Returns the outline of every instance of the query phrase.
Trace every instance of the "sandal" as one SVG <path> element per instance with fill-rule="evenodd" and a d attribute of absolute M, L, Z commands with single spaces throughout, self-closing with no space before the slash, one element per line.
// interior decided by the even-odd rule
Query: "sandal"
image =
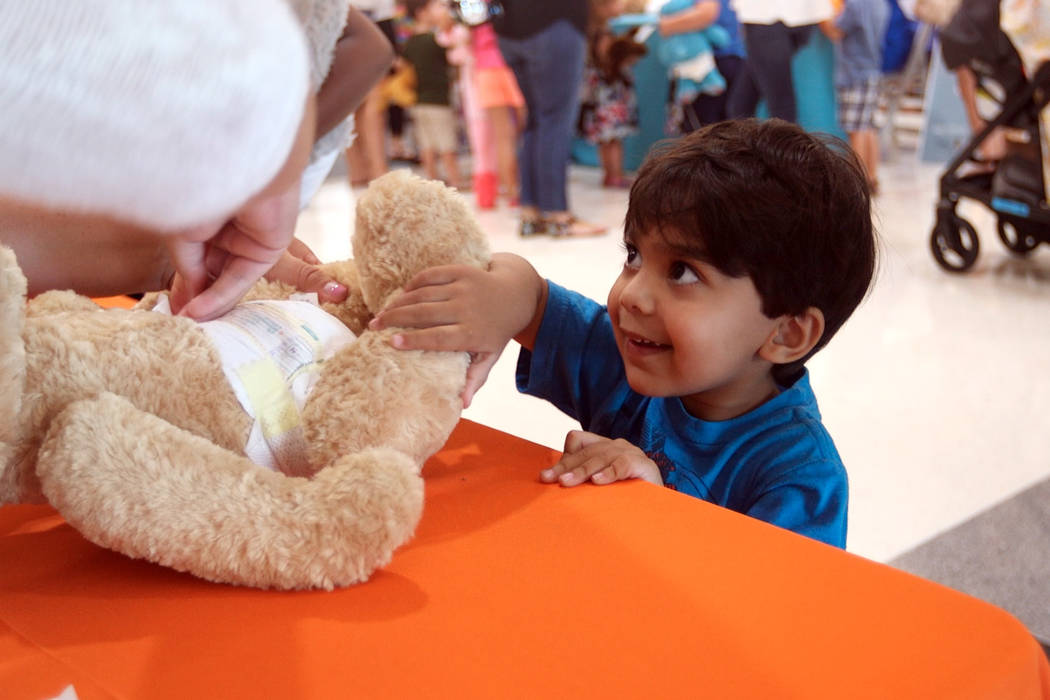
<path fill-rule="evenodd" d="M 543 220 L 538 218 L 534 219 L 527 219 L 523 218 L 520 223 L 519 234 L 522 238 L 527 238 L 547 234 L 547 225 Z"/>
<path fill-rule="evenodd" d="M 580 237 L 591 237 L 603 235 L 608 231 L 609 227 L 584 221 L 573 216 L 563 219 L 548 219 L 547 222 L 548 233 L 553 237 L 559 238 Z"/>

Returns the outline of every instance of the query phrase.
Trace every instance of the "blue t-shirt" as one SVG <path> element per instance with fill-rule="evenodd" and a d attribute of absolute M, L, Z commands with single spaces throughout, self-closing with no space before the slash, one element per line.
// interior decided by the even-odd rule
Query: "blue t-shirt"
<path fill-rule="evenodd" d="M 769 401 L 737 418 L 715 422 L 700 420 L 687 412 L 680 398 L 647 397 L 634 392 L 628 384 L 605 306 L 549 282 L 549 297 L 533 351 L 522 350 L 517 364 L 518 390 L 547 400 L 581 423 L 585 430 L 614 439 L 622 438 L 641 448 L 659 467 L 666 486 L 838 547 L 845 547 L 848 493 L 847 474 L 832 441 L 823 424 L 806 374 Z"/>
<path fill-rule="evenodd" d="M 731 56 L 746 57 L 746 49 L 741 34 L 737 17 L 735 12 L 731 5 L 731 0 L 719 0 L 720 8 L 719 15 L 715 23 L 725 29 L 731 38 L 726 46 L 713 50 L 714 56 Z"/>
<path fill-rule="evenodd" d="M 841 87 L 857 86 L 881 75 L 883 44 L 890 17 L 890 7 L 887 0 L 845 0 L 841 13 L 834 23 L 844 34 L 836 49 L 836 86 Z"/>

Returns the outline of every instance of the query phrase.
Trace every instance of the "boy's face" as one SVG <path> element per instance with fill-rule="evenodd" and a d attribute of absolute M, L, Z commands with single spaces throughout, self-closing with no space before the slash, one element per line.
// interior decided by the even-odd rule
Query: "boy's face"
<path fill-rule="evenodd" d="M 671 244 L 656 230 L 639 236 L 625 235 L 626 262 L 608 297 L 608 307 L 617 344 L 625 366 L 628 382 L 635 391 L 648 396 L 680 396 L 687 410 L 694 416 L 708 420 L 723 420 L 745 413 L 776 394 L 777 389 L 771 374 L 771 364 L 756 353 L 776 332 L 778 321 L 763 315 L 761 299 L 750 277 L 733 278 L 725 275 L 704 258 L 703 249 L 687 250 Z"/>

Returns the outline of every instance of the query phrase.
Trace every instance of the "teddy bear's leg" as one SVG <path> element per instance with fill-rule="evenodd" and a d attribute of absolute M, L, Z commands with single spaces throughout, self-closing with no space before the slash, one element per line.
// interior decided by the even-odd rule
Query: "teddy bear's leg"
<path fill-rule="evenodd" d="M 14 464 L 14 445 L 19 427 L 18 420 L 22 404 L 26 371 L 23 332 L 25 320 L 25 304 L 27 281 L 17 263 L 13 251 L 0 245 L 0 504 L 17 501 L 20 488 L 17 470 Z"/>
<path fill-rule="evenodd" d="M 390 447 L 409 455 L 421 464 L 444 444 L 458 421 L 462 408 L 461 395 L 469 362 L 467 353 L 398 350 L 390 344 L 391 330 L 367 333 L 326 361 L 323 371 L 304 407 L 303 417 L 311 463 L 322 468 L 340 455 L 380 446 Z"/>
<path fill-rule="evenodd" d="M 37 467 L 46 496 L 70 524 L 95 543 L 136 558 L 143 558 L 211 580 L 265 588 L 329 588 L 365 581 L 376 568 L 388 563 L 395 548 L 411 537 L 422 511 L 423 485 L 414 461 L 391 449 L 374 449 L 344 457 L 311 479 L 296 478 L 263 469 L 240 456 L 175 427 L 110 393 L 97 398 L 73 403 L 54 421 L 42 446 Z"/>

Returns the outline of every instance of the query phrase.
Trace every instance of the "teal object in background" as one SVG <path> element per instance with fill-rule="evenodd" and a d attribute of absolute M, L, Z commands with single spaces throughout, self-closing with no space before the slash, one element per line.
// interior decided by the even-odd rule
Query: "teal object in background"
<path fill-rule="evenodd" d="M 846 138 L 838 122 L 834 84 L 834 51 L 832 43 L 815 27 L 810 40 L 794 57 L 792 68 L 800 125 L 809 131 L 830 133 L 841 138 Z M 655 57 L 655 47 L 660 38 L 655 32 L 646 42 L 649 52 L 634 68 L 635 89 L 639 106 L 639 131 L 624 141 L 625 168 L 632 171 L 637 169 L 654 143 L 665 138 L 666 105 L 668 86 L 666 71 Z M 573 144 L 572 157 L 575 162 L 591 166 L 599 166 L 596 146 L 578 137 Z M 763 117 L 767 115 L 764 104 L 759 104 L 758 116 Z"/>

